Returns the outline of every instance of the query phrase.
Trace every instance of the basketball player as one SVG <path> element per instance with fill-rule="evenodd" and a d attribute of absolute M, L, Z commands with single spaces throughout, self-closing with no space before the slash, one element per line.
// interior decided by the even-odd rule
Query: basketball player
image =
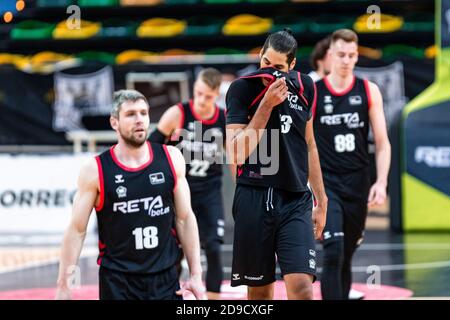
<path fill-rule="evenodd" d="M 312 78 L 314 82 L 316 82 L 324 77 L 329 74 L 331 66 L 331 58 L 329 54 L 330 37 L 326 37 L 318 42 L 315 45 L 310 57 L 310 62 L 312 69 L 314 70 L 307 74 Z"/>
<path fill-rule="evenodd" d="M 331 65 L 331 57 L 329 48 L 330 46 L 331 37 L 329 36 L 319 41 L 317 44 L 316 44 L 310 57 L 310 63 L 313 69 L 314 70 L 307 74 L 316 82 L 322 79 L 330 73 Z M 351 289 L 349 293 L 349 300 L 359 300 L 364 298 L 364 294 L 362 292 L 352 289 Z"/>
<path fill-rule="evenodd" d="M 358 37 L 352 30 L 341 29 L 334 32 L 331 37 L 330 53 L 331 59 L 331 73 L 317 83 L 317 106 L 314 118 L 314 130 L 320 157 L 320 161 L 323 172 L 326 191 L 329 200 L 327 220 L 323 235 L 324 259 L 321 283 L 322 295 L 324 299 L 348 299 L 351 283 L 351 264 L 353 255 L 363 238 L 368 206 L 381 204 L 385 201 L 388 173 L 390 165 L 390 148 L 383 109 L 382 95 L 374 83 L 355 77 L 353 71 L 358 58 Z M 370 187 L 368 143 L 369 122 L 373 130 L 376 149 L 377 181 Z"/>
<path fill-rule="evenodd" d="M 58 299 L 67 299 L 71 297 L 68 281 L 70 267 L 76 265 L 81 251 L 89 218 L 93 207 L 97 213 L 99 237 L 99 279 L 100 299 L 158 299 L 181 299 L 184 290 L 190 290 L 198 300 L 204 297 L 201 277 L 200 250 L 196 220 L 191 208 L 189 190 L 185 176 L 185 164 L 182 155 L 177 148 L 147 142 L 149 123 L 149 108 L 146 98 L 135 90 L 122 90 L 115 93 L 110 122 L 112 127 L 117 133 L 118 143 L 108 150 L 88 162 L 81 170 L 78 182 L 78 190 L 74 199 L 72 218 L 63 240 L 56 297 Z M 174 223 L 188 261 L 191 275 L 184 288 L 180 289 L 175 264 L 178 257 L 178 250 L 172 227 Z"/>
<path fill-rule="evenodd" d="M 222 79 L 221 73 L 212 67 L 201 70 L 194 84 L 193 99 L 170 107 L 162 116 L 155 130 L 150 137 L 151 141 L 173 144 L 180 148 L 185 156 L 186 166 L 186 177 L 191 191 L 192 207 L 198 221 L 201 245 L 205 252 L 207 260 L 206 285 L 208 299 L 220 299 L 220 289 L 223 278 L 221 255 L 221 246 L 223 242 L 224 228 L 224 213 L 221 190 L 222 167 L 225 138 L 225 111 L 219 108 L 215 103 L 216 99 L 219 95 L 219 90 Z"/>
<path fill-rule="evenodd" d="M 248 285 L 248 299 L 273 299 L 275 275 L 275 263 L 277 258 L 286 286 L 288 299 L 313 299 L 312 284 L 315 278 L 316 269 L 314 237 L 320 237 L 326 218 L 327 197 L 324 190 L 318 156 L 315 144 L 311 119 L 316 97 L 315 86 L 310 77 L 294 71 L 297 43 L 289 29 L 269 35 L 260 53 L 260 69 L 254 73 L 233 82 L 227 94 L 227 147 L 232 161 L 237 164 L 237 183 L 233 206 L 233 215 L 235 223 L 232 274 L 231 286 Z M 257 152 L 262 142 L 272 140 L 266 136 L 272 134 L 279 138 L 269 146 L 272 161 L 278 164 L 277 170 L 269 173 L 261 156 L 252 162 L 250 155 Z M 307 186 L 308 178 L 318 202 L 316 207 L 312 211 L 312 195 Z M 262 129 L 268 129 L 264 135 Z"/>

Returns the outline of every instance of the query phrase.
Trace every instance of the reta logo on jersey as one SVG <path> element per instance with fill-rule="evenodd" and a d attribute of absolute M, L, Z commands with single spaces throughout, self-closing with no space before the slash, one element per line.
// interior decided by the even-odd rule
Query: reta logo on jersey
<path fill-rule="evenodd" d="M 288 92 L 288 98 L 287 98 L 289 102 L 289 107 L 295 110 L 302 111 L 303 111 L 303 107 L 302 106 L 297 104 L 299 97 L 295 94 L 290 93 L 292 92 Z"/>
<path fill-rule="evenodd" d="M 359 115 L 356 111 L 355 113 L 347 113 L 331 115 L 325 115 L 320 117 L 320 121 L 322 124 L 331 125 L 338 125 L 345 124 L 351 129 L 362 127 L 364 127 L 364 123 L 362 120 L 360 123 Z"/>
<path fill-rule="evenodd" d="M 125 214 L 130 213 L 134 213 L 139 212 L 143 209 L 148 211 L 148 215 L 152 217 L 164 215 L 170 212 L 170 207 L 164 207 L 161 195 L 156 197 L 149 197 L 140 199 L 132 200 L 121 202 L 115 202 L 113 205 L 113 212 L 120 212 Z"/>

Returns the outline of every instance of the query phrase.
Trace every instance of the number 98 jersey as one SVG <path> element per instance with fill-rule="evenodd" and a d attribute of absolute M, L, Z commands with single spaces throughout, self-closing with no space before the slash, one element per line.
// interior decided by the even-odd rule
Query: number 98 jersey
<path fill-rule="evenodd" d="M 369 118 L 368 112 L 371 102 L 368 81 L 353 76 L 352 84 L 347 89 L 342 92 L 336 92 L 326 78 L 316 82 L 317 90 L 317 100 L 316 109 L 314 113 L 314 128 L 315 138 L 319 153 L 321 166 L 323 171 L 338 173 L 346 173 L 356 171 L 369 165 L 368 142 Z"/>

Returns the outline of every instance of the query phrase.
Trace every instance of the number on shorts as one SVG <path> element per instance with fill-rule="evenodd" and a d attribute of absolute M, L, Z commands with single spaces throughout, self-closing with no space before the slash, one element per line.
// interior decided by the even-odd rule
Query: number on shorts
<path fill-rule="evenodd" d="M 135 228 L 132 233 L 135 237 L 135 244 L 136 250 L 150 249 L 154 248 L 158 246 L 158 231 L 157 227 L 151 226 L 143 228 Z"/>
<path fill-rule="evenodd" d="M 334 137 L 335 147 L 336 152 L 342 153 L 343 152 L 351 152 L 355 150 L 355 136 L 352 134 L 346 134 L 344 135 L 340 134 L 342 135 L 337 135 Z"/>
<path fill-rule="evenodd" d="M 191 169 L 190 167 L 189 174 L 190 176 L 205 177 L 207 176 L 206 170 L 207 171 L 210 165 L 210 164 L 207 160 L 203 160 L 193 159 L 190 164 Z"/>

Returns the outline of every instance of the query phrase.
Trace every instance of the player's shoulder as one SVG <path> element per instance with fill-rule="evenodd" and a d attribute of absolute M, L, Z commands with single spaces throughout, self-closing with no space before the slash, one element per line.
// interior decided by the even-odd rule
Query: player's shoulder
<path fill-rule="evenodd" d="M 175 171 L 177 175 L 177 176 L 184 175 L 184 172 L 186 164 L 183 155 L 180 150 L 176 147 L 175 146 L 165 145 L 167 146 L 163 146 L 167 149 L 169 159 L 173 165 Z"/>
<path fill-rule="evenodd" d="M 364 85 L 366 91 L 370 89 L 370 93 L 374 93 L 379 92 L 379 88 L 377 84 L 371 81 L 366 78 L 355 76 L 355 81 L 358 81 Z"/>
<path fill-rule="evenodd" d="M 245 78 L 236 78 L 231 84 L 228 90 L 228 92 L 233 91 L 239 91 L 246 90 L 250 87 L 251 87 L 252 82 Z"/>
<path fill-rule="evenodd" d="M 315 88 L 315 83 L 311 77 L 307 74 L 296 71 L 294 71 L 298 74 L 296 76 L 299 83 L 300 89 L 301 92 L 307 95 L 313 95 L 315 91 L 314 86 Z"/>
<path fill-rule="evenodd" d="M 172 161 L 176 161 L 178 162 L 181 160 L 185 161 L 184 160 L 184 158 L 180 150 L 175 146 L 167 145 L 163 145 L 163 148 L 167 148 L 166 149 Z"/>
<path fill-rule="evenodd" d="M 298 72 L 300 79 L 303 83 L 304 84 L 311 86 L 313 86 L 314 82 L 315 82 L 312 77 L 308 74 L 303 73 L 299 72 Z"/>
<path fill-rule="evenodd" d="M 80 169 L 79 176 L 78 180 L 80 185 L 85 186 L 93 185 L 96 186 L 99 180 L 100 175 L 104 170 L 101 164 L 100 156 L 92 157 L 86 160 L 82 165 Z"/>

